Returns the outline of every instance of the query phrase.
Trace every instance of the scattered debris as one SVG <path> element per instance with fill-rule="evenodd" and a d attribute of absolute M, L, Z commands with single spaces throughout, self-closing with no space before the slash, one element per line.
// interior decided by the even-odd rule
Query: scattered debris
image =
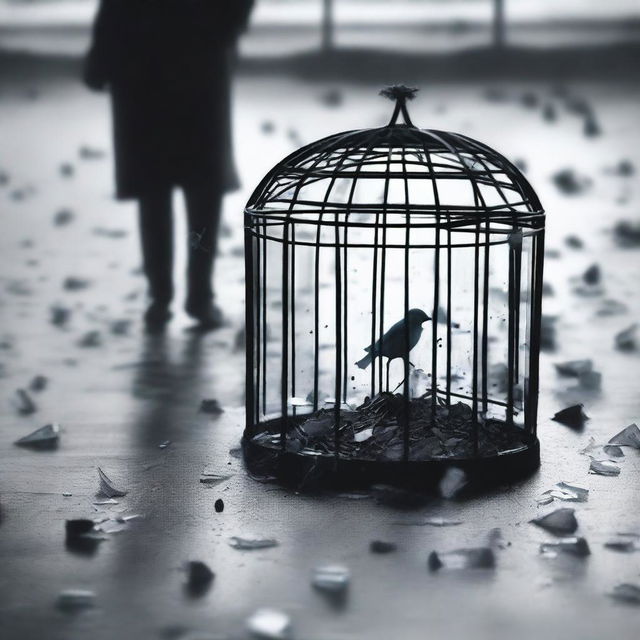
<path fill-rule="evenodd" d="M 542 528 L 555 534 L 570 534 L 575 532 L 578 527 L 578 523 L 575 514 L 575 510 L 570 508 L 560 508 L 540 517 L 530 520 L 530 523 L 534 524 Z"/>
<path fill-rule="evenodd" d="M 633 163 L 628 159 L 621 159 L 615 166 L 607 168 L 606 172 L 612 175 L 623 177 L 627 177 L 631 176 L 635 174 L 635 167 Z"/>
<path fill-rule="evenodd" d="M 81 145 L 78 151 L 79 157 L 84 160 L 98 160 L 104 158 L 106 154 L 104 150 L 94 147 L 87 145 Z"/>
<path fill-rule="evenodd" d="M 585 421 L 590 418 L 584 413 L 582 404 L 577 404 L 564 409 L 556 413 L 551 419 L 555 421 L 574 429 L 579 430 L 583 428 Z"/>
<path fill-rule="evenodd" d="M 100 487 L 100 493 L 104 495 L 108 498 L 120 497 L 124 497 L 127 493 L 127 491 L 121 490 L 115 488 L 112 482 L 109 478 L 99 466 L 97 470 L 99 475 Z"/>
<path fill-rule="evenodd" d="M 568 537 L 552 542 L 542 543 L 540 546 L 540 552 L 545 555 L 552 557 L 557 556 L 558 552 L 568 553 L 580 557 L 585 557 L 590 555 L 590 548 L 585 538 L 581 537 Z"/>
<path fill-rule="evenodd" d="M 450 499 L 454 497 L 467 485 L 468 481 L 465 473 L 463 470 L 456 467 L 448 467 L 439 482 L 439 490 L 442 497 L 446 499 Z"/>
<path fill-rule="evenodd" d="M 249 539 L 235 536 L 230 538 L 229 544 L 233 548 L 239 550 L 256 550 L 270 548 L 279 546 L 279 542 L 275 539 L 265 538 L 267 539 Z"/>
<path fill-rule="evenodd" d="M 609 445 L 607 444 L 602 447 L 603 452 L 608 456 L 614 458 L 619 458 L 624 457 L 624 453 L 621 448 L 617 445 Z"/>
<path fill-rule="evenodd" d="M 593 264 L 583 273 L 582 278 L 586 284 L 593 286 L 598 285 L 601 281 L 602 277 L 600 268 L 598 264 Z"/>
<path fill-rule="evenodd" d="M 83 290 L 89 287 L 91 283 L 88 279 L 73 276 L 69 276 L 64 279 L 63 284 L 63 289 L 70 291 L 76 291 Z"/>
<path fill-rule="evenodd" d="M 619 466 L 615 462 L 608 460 L 600 460 L 592 459 L 590 464 L 589 473 L 606 476 L 618 476 L 621 470 Z"/>
<path fill-rule="evenodd" d="M 397 549 L 397 545 L 394 543 L 377 540 L 370 541 L 369 549 L 371 553 L 380 554 L 385 554 L 395 552 Z"/>
<path fill-rule="evenodd" d="M 312 579 L 312 583 L 313 587 L 321 591 L 333 594 L 343 594 L 348 589 L 351 577 L 349 569 L 343 566 L 337 565 L 328 565 L 320 567 L 314 569 Z"/>
<path fill-rule="evenodd" d="M 47 377 L 43 375 L 35 375 L 32 379 L 29 385 L 29 389 L 34 392 L 40 392 L 46 389 L 49 381 Z"/>
<path fill-rule="evenodd" d="M 60 305 L 54 305 L 50 307 L 50 320 L 51 324 L 59 327 L 63 327 L 67 324 L 71 317 L 72 313 L 71 309 L 64 307 Z"/>
<path fill-rule="evenodd" d="M 69 225 L 74 219 L 75 215 L 71 209 L 64 208 L 57 211 L 54 215 L 53 220 L 53 224 L 56 226 L 61 227 Z"/>
<path fill-rule="evenodd" d="M 600 308 L 595 312 L 599 316 L 612 316 L 624 314 L 628 311 L 628 306 L 616 300 L 612 299 L 606 299 L 602 301 Z"/>
<path fill-rule="evenodd" d="M 342 105 L 344 99 L 341 91 L 337 89 L 330 89 L 321 96 L 321 100 L 326 106 L 331 107 L 337 107 Z"/>
<path fill-rule="evenodd" d="M 638 345 L 637 332 L 638 326 L 635 322 L 634 324 L 616 334 L 614 340 L 616 349 L 623 351 L 633 351 L 637 349 Z"/>
<path fill-rule="evenodd" d="M 552 177 L 552 181 L 559 190 L 565 194 L 570 195 L 575 195 L 583 193 L 591 184 L 591 180 L 584 176 L 580 176 L 572 169 L 568 168 L 557 172 Z"/>
<path fill-rule="evenodd" d="M 583 374 L 591 372 L 593 368 L 593 363 L 591 359 L 583 359 L 581 360 L 575 360 L 558 363 L 554 365 L 557 371 L 560 375 L 574 377 L 578 377 Z"/>
<path fill-rule="evenodd" d="M 110 326 L 110 330 L 113 335 L 123 336 L 128 334 L 132 324 L 132 321 L 129 319 L 119 319 L 111 322 Z"/>
<path fill-rule="evenodd" d="M 611 438 L 608 442 L 610 445 L 626 446 L 632 447 L 640 450 L 640 428 L 633 422 Z"/>
<path fill-rule="evenodd" d="M 634 552 L 640 549 L 640 547 L 634 539 L 630 537 L 620 537 L 608 541 L 604 543 L 604 547 L 611 550 L 619 552 L 628 553 Z"/>
<path fill-rule="evenodd" d="M 59 441 L 59 425 L 56 423 L 51 423 L 39 428 L 31 433 L 17 440 L 14 444 L 19 446 L 32 448 L 47 449 L 55 448 Z"/>
<path fill-rule="evenodd" d="M 260 128 L 261 128 L 262 133 L 267 134 L 272 134 L 275 130 L 275 124 L 270 120 L 264 120 L 261 124 Z"/>
<path fill-rule="evenodd" d="M 93 607 L 95 603 L 96 594 L 92 591 L 79 589 L 69 589 L 59 593 L 57 600 L 57 607 L 62 610 L 71 612 Z"/>
<path fill-rule="evenodd" d="M 78 342 L 78 346 L 85 348 L 92 348 L 101 346 L 102 342 L 102 337 L 100 331 L 93 330 L 86 333 L 82 336 Z"/>
<path fill-rule="evenodd" d="M 292 631 L 290 618 L 284 613 L 278 610 L 264 608 L 256 611 L 247 621 L 247 629 L 253 636 L 262 640 L 290 640 L 292 637 Z"/>
<path fill-rule="evenodd" d="M 555 106 L 552 103 L 548 102 L 543 106 L 542 112 L 542 116 L 545 121 L 550 122 L 554 122 L 557 118 L 557 114 Z"/>
<path fill-rule="evenodd" d="M 561 482 L 556 484 L 553 488 L 542 493 L 536 500 L 538 504 L 543 505 L 549 504 L 555 499 L 568 502 L 588 502 L 589 490 L 581 485 L 565 482 Z"/>
<path fill-rule="evenodd" d="M 15 407 L 19 414 L 24 416 L 32 414 L 37 411 L 37 406 L 27 391 L 23 389 L 17 389 L 13 399 Z"/>
<path fill-rule="evenodd" d="M 614 239 L 619 246 L 627 248 L 640 247 L 640 221 L 620 220 L 614 225 L 613 229 Z"/>
<path fill-rule="evenodd" d="M 96 227 L 91 231 L 94 235 L 111 239 L 120 239 L 125 237 L 128 235 L 128 231 L 124 229 L 110 228 L 100 227 Z"/>
<path fill-rule="evenodd" d="M 597 119 L 593 113 L 589 113 L 584 121 L 583 132 L 586 137 L 595 137 L 601 135 L 602 131 L 601 127 Z"/>
<path fill-rule="evenodd" d="M 428 558 L 428 566 L 430 570 L 435 571 L 442 569 L 450 569 L 454 570 L 465 569 L 491 569 L 495 568 L 495 555 L 492 549 L 488 547 L 480 547 L 478 548 L 464 548 L 442 553 L 432 551 Z"/>
<path fill-rule="evenodd" d="M 576 249 L 580 249 L 584 248 L 584 242 L 579 236 L 575 235 L 570 235 L 565 238 L 565 244 L 569 247 Z"/>
<path fill-rule="evenodd" d="M 622 583 L 615 586 L 609 594 L 609 596 L 616 600 L 631 604 L 640 605 L 640 585 L 629 583 Z"/>
<path fill-rule="evenodd" d="M 187 573 L 187 581 L 185 586 L 190 595 L 194 597 L 199 597 L 205 594 L 208 590 L 215 577 L 214 573 L 203 561 L 190 561 L 186 563 L 185 569 Z"/>
<path fill-rule="evenodd" d="M 209 472 L 205 470 L 202 474 L 202 476 L 200 479 L 200 483 L 211 486 L 217 485 L 231 478 L 231 475 L 226 475 L 218 474 L 213 472 Z"/>
<path fill-rule="evenodd" d="M 216 513 L 222 513 L 224 510 L 224 503 L 222 499 L 217 499 L 214 504 L 214 508 Z"/>
<path fill-rule="evenodd" d="M 520 102 L 524 107 L 529 108 L 536 108 L 539 104 L 540 100 L 538 96 L 534 93 L 530 91 L 525 91 L 520 97 Z"/>
<path fill-rule="evenodd" d="M 73 176 L 75 172 L 74 166 L 70 162 L 66 162 L 59 165 L 59 172 L 62 177 L 68 178 Z"/>
<path fill-rule="evenodd" d="M 217 399 L 203 399 L 200 406 L 200 412 L 212 415 L 219 415 L 224 412 Z"/>

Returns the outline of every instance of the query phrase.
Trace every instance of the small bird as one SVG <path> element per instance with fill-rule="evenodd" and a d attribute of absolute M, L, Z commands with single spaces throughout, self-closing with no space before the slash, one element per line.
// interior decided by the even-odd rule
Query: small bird
<path fill-rule="evenodd" d="M 394 359 L 408 357 L 408 353 L 417 345 L 422 333 L 422 324 L 432 319 L 422 310 L 415 308 L 408 311 L 407 319 L 409 326 L 408 345 L 406 344 L 405 325 L 405 320 L 404 318 L 396 323 L 377 341 L 371 345 L 365 348 L 367 355 L 355 364 L 360 368 L 365 369 L 370 365 L 374 358 L 381 356 L 387 357 L 389 362 Z"/>

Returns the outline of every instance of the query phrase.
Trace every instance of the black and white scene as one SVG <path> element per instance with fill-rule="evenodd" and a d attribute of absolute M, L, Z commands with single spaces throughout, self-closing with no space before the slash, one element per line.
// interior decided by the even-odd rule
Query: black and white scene
<path fill-rule="evenodd" d="M 15 640 L 636 640 L 640 624 L 640 4 L 634 0 L 0 0 L 0 637 Z"/>

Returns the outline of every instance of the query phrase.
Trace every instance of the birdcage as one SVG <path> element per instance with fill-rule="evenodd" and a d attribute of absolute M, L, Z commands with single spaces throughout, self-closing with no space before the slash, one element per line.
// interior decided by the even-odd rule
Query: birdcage
<path fill-rule="evenodd" d="M 251 471 L 299 483 L 308 480 L 357 484 L 388 482 L 434 483 L 449 466 L 459 467 L 479 481 L 505 480 L 529 473 L 540 464 L 536 430 L 544 234 L 544 212 L 534 190 L 516 166 L 490 147 L 462 134 L 415 128 L 406 108 L 415 90 L 397 86 L 381 92 L 396 101 L 389 125 L 334 134 L 295 151 L 272 169 L 255 190 L 245 209 L 246 255 L 246 320 L 247 354 L 245 458 Z"/>

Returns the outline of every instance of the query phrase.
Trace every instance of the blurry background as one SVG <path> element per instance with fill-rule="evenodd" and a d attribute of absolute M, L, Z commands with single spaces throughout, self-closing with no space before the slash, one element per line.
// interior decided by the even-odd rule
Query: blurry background
<path fill-rule="evenodd" d="M 231 321 L 229 327 L 205 336 L 193 334 L 180 314 L 164 339 L 144 337 L 139 320 L 144 304 L 134 204 L 114 202 L 108 98 L 87 92 L 78 78 L 95 5 L 91 0 L 0 1 L 0 491 L 0 628 L 14 638 L 63 638 L 180 638 L 197 628 L 214 637 L 241 637 L 245 618 L 258 606 L 274 606 L 291 615 L 299 637 L 328 638 L 450 637 L 501 638 L 636 638 L 638 612 L 606 596 L 618 582 L 639 582 L 638 558 L 602 547 L 618 531 L 640 532 L 637 497 L 639 452 L 628 449 L 619 478 L 588 475 L 589 459 L 579 453 L 593 437 L 600 444 L 640 416 L 640 362 L 634 328 L 640 314 L 640 216 L 637 172 L 640 165 L 640 4 L 635 0 L 259 0 L 241 48 L 234 94 L 234 139 L 242 189 L 226 198 L 220 261 L 216 269 L 218 297 Z M 409 110 L 417 126 L 463 132 L 501 151 L 524 170 L 548 211 L 544 309 L 546 333 L 539 416 L 543 467 L 531 481 L 463 502 L 438 501 L 409 515 L 365 499 L 305 497 L 248 479 L 234 451 L 242 432 L 244 381 L 242 208 L 252 189 L 271 166 L 299 146 L 337 131 L 385 124 L 393 106 L 377 95 L 381 86 L 400 81 L 422 88 Z M 591 487 L 589 503 L 574 506 L 593 555 L 587 559 L 541 557 L 537 551 L 547 535 L 526 522 L 543 511 L 534 498 L 560 480 L 577 480 Z M 493 527 L 500 527 L 506 543 L 494 573 L 448 576 L 427 574 L 424 563 L 430 550 L 482 545 Z M 64 549 L 64 519 L 75 517 L 115 518 L 128 514 L 144 515 L 105 542 L 91 558 Z M 309 571 L 321 562 L 345 562 L 353 571 L 349 605 L 337 612 L 309 588 Z M 205 559 L 217 573 L 214 590 L 196 603 L 183 595 L 181 564 L 188 559 Z M 36 453 L 12 446 L 15 439 L 53 420 L 63 425 L 61 445 L 57 451 Z M 54 610 L 56 593 L 72 586 L 96 591 L 98 607 L 77 618 Z M 93 505 L 99 465 L 130 490 L 117 506 Z M 591 418 L 584 432 L 573 432 L 549 419 L 556 411 L 580 401 Z M 555 362 L 591 358 L 601 383 L 559 377 Z M 248 555 L 229 548 L 228 537 L 277 537 L 281 547 Z M 15 392 L 39 374 L 49 379 L 45 391 L 33 392 L 34 412 L 15 406 Z M 427 515 L 461 520 L 462 526 L 441 528 L 402 526 Z M 399 553 L 376 559 L 367 552 L 370 539 L 397 541 Z M 225 412 L 216 419 L 197 411 L 202 398 L 217 399 Z M 198 481 L 205 467 L 229 477 L 211 489 Z M 215 514 L 213 501 L 223 496 L 225 513 Z M 177 223 L 183 225 L 181 198 L 176 195 Z M 177 276 L 181 276 L 183 252 L 178 246 Z"/>

